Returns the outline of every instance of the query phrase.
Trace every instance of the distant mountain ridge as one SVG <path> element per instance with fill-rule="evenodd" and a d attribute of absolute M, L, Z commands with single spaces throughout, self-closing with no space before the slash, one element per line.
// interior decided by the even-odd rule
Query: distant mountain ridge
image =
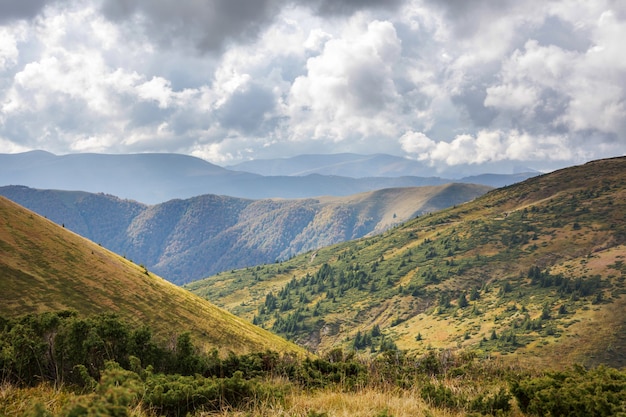
<path fill-rule="evenodd" d="M 267 176 L 303 176 L 313 174 L 343 176 L 354 178 L 418 176 L 425 177 L 432 176 L 432 170 L 420 163 L 403 158 L 385 154 L 363 155 L 348 153 L 341 153 L 337 154 L 314 154 L 300 155 L 289 158 L 263 159 L 249 160 L 225 168 Z"/>
<path fill-rule="evenodd" d="M 275 199 L 255 200 L 213 195 L 204 195 L 183 200 L 177 199 L 151 206 L 105 194 L 51 190 L 41 190 L 20 186 L 0 187 L 0 194 L 146 267 L 178 285 L 225 270 L 274 262 L 315 248 L 382 232 L 413 217 L 471 200 L 489 191 L 492 187 L 469 184 L 449 184 L 439 186 L 386 189 L 342 197 L 325 197 L 291 200 Z"/>
<path fill-rule="evenodd" d="M 407 171 L 399 165 L 415 162 L 387 155 L 360 156 L 356 158 L 350 154 L 324 155 L 303 155 L 294 159 L 294 163 L 301 166 L 299 176 L 289 175 L 277 175 L 267 176 L 223 168 L 192 156 L 165 153 L 127 154 L 118 155 L 82 153 L 57 156 L 45 151 L 32 151 L 18 154 L 0 154 L 0 185 L 22 185 L 34 188 L 104 193 L 149 204 L 156 204 L 178 198 L 182 199 L 209 194 L 255 199 L 270 198 L 306 198 L 320 196 L 341 196 L 387 188 L 441 185 L 452 182 L 475 183 L 498 187 L 521 181 L 537 174 L 532 172 L 520 174 L 488 176 L 454 180 L 434 176 L 430 170 Z M 349 166 L 349 171 L 359 176 L 336 175 L 339 166 Z M 423 175 L 406 175 L 407 172 L 422 173 Z"/>
<path fill-rule="evenodd" d="M 268 176 L 302 176 L 314 174 L 341 176 L 353 178 L 384 177 L 432 177 L 436 175 L 433 168 L 419 161 L 386 154 L 379 154 L 365 155 L 349 153 L 340 153 L 338 154 L 313 154 L 299 155 L 287 158 L 263 159 L 257 159 L 226 166 L 229 169 L 253 173 Z M 535 170 L 516 166 L 510 174 L 493 174 L 487 176 L 483 179 L 490 182 L 478 182 L 472 179 L 482 180 L 483 174 L 461 174 L 462 170 L 456 170 L 451 166 L 442 174 L 438 174 L 437 177 L 444 176 L 450 181 L 461 182 L 479 183 L 498 187 L 508 185 L 540 173 Z"/>

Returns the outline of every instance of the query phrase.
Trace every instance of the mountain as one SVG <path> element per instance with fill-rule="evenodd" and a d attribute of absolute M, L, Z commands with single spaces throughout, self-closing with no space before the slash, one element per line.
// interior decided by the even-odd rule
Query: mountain
<path fill-rule="evenodd" d="M 268 199 L 254 200 L 212 195 L 205 195 L 183 200 L 174 200 L 151 206 L 109 195 L 83 192 L 33 189 L 21 186 L 0 187 L 0 194 L 113 251 L 144 265 L 149 269 L 175 283 L 180 284 L 225 270 L 273 262 L 291 257 L 301 252 L 344 241 L 378 233 L 416 216 L 468 201 L 489 191 L 490 187 L 467 184 L 450 184 L 439 186 L 386 189 L 343 197 L 325 197 L 291 200 Z"/>
<path fill-rule="evenodd" d="M 233 170 L 253 173 L 266 176 L 302 176 L 314 174 L 340 176 L 354 178 L 385 177 L 432 177 L 435 173 L 432 168 L 419 161 L 385 154 L 362 155 L 349 153 L 339 154 L 314 154 L 300 155 L 288 158 L 250 160 L 226 167 Z M 455 182 L 474 183 L 498 187 L 509 185 L 540 174 L 536 171 L 528 168 L 514 167 L 514 172 L 510 174 L 476 174 L 469 176 L 463 173 L 462 169 L 455 170 L 451 168 L 444 172 L 438 172 L 437 175 L 444 175 L 449 178 L 453 178 Z"/>
<path fill-rule="evenodd" d="M 195 339 L 206 348 L 215 347 L 225 352 L 248 352 L 269 349 L 299 353 L 304 352 L 294 345 L 233 315 L 145 270 L 142 266 L 137 265 L 0 196 L 0 280 L 2 284 L 0 315 L 4 317 L 14 317 L 26 314 L 73 309 L 83 316 L 108 312 L 116 314 L 129 322 L 148 325 L 157 332 L 155 336 L 167 342 L 177 335 L 173 332 L 191 331 Z"/>
<path fill-rule="evenodd" d="M 511 186 L 494 190 L 473 201 L 413 219 L 380 235 L 319 249 L 280 263 L 222 273 L 187 285 L 188 289 L 260 325 L 315 350 L 322 351 L 338 346 L 372 352 L 395 347 L 417 353 L 425 353 L 433 349 L 468 349 L 481 355 L 539 367 L 581 363 L 587 365 L 607 364 L 618 367 L 626 366 L 626 161 L 626 157 L 596 161 L 542 175 Z"/>
<path fill-rule="evenodd" d="M 300 155 L 288 158 L 264 159 L 251 160 L 228 166 L 226 168 L 238 171 L 243 171 L 266 176 L 302 176 L 314 174 L 342 176 L 354 178 L 377 177 L 432 176 L 432 169 L 417 161 L 385 154 L 363 155 L 348 153 L 338 154 L 312 154 Z"/>
<path fill-rule="evenodd" d="M 385 188 L 442 185 L 453 181 L 428 174 L 424 176 L 390 175 L 401 171 L 389 169 L 390 177 L 381 177 L 376 173 L 374 161 L 389 158 L 383 155 L 376 156 L 371 160 L 362 160 L 357 164 L 362 171 L 371 173 L 363 178 L 333 175 L 331 170 L 324 167 L 304 176 L 266 176 L 226 169 L 194 157 L 176 154 L 125 154 L 119 155 L 83 153 L 58 156 L 44 151 L 34 151 L 18 154 L 0 154 L 0 185 L 21 185 L 42 189 L 77 190 L 96 193 L 105 193 L 147 204 L 156 204 L 175 199 L 183 199 L 206 194 L 212 194 L 254 199 L 273 198 L 306 198 L 325 195 L 334 196 L 343 196 Z M 497 183 L 488 181 L 482 185 L 500 186 L 521 180 L 535 173 L 500 177 Z M 456 182 L 469 182 L 462 179 Z"/>
<path fill-rule="evenodd" d="M 481 174 L 464 177 L 457 181 L 463 183 L 471 183 L 488 185 L 496 188 L 500 188 L 524 181 L 527 179 L 534 177 L 541 174 L 535 171 L 528 171 L 524 172 L 519 172 L 511 174 Z"/>
<path fill-rule="evenodd" d="M 0 183 L 7 185 L 23 185 L 46 189 L 80 190 L 91 192 L 103 192 L 148 203 L 165 201 L 174 198 L 189 197 L 203 193 L 198 191 L 213 189 L 218 193 L 226 190 L 224 183 L 245 184 L 261 177 L 251 174 L 239 173 L 221 168 L 198 158 L 175 154 L 128 154 L 118 155 L 96 154 L 71 154 L 59 156 L 41 151 L 35 151 L 18 154 L 0 154 Z"/>

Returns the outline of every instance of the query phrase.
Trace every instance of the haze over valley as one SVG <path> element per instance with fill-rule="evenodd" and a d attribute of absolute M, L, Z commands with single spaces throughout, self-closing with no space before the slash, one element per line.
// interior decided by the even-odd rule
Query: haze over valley
<path fill-rule="evenodd" d="M 0 154 L 0 185 L 22 185 L 34 188 L 105 193 L 126 199 L 132 199 L 147 204 L 158 204 L 174 199 L 185 199 L 205 194 L 213 194 L 252 199 L 277 198 L 300 198 L 326 196 L 343 196 L 386 188 L 443 185 L 453 182 L 488 185 L 494 187 L 509 185 L 540 173 L 527 169 L 521 172 L 502 174 L 486 173 L 471 177 L 449 178 L 437 177 L 432 169 L 425 169 L 422 164 L 403 158 L 386 155 L 369 156 L 357 155 L 303 155 L 295 159 L 295 164 L 303 165 L 297 160 L 306 159 L 309 172 L 304 175 L 290 170 L 281 171 L 278 175 L 271 175 L 232 170 L 215 165 L 196 157 L 178 154 L 80 154 L 56 155 L 42 151 L 12 154 Z M 276 161 L 269 160 L 256 163 L 259 172 L 269 172 Z M 337 157 L 344 161 L 347 156 L 351 164 L 337 163 Z"/>
<path fill-rule="evenodd" d="M 324 197 L 289 200 L 280 199 L 252 200 L 224 196 L 206 195 L 148 206 L 131 200 L 123 200 L 110 195 L 66 191 L 44 190 L 12 186 L 0 187 L 0 194 L 142 265 L 173 282 L 180 284 L 226 270 L 285 260 L 297 254 L 332 244 L 380 233 L 411 218 L 468 201 L 487 192 L 492 187 L 467 184 L 449 184 L 437 186 L 386 189 L 343 197 Z"/>

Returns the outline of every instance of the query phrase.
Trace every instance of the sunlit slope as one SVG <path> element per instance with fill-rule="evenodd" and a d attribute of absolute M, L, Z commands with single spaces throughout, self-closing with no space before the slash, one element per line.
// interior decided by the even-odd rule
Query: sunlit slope
<path fill-rule="evenodd" d="M 331 214 L 336 224 L 341 218 L 340 214 L 341 210 L 353 212 L 353 217 L 346 219 L 355 224 L 363 224 L 372 223 L 367 234 L 352 233 L 360 237 L 367 235 L 375 235 L 419 215 L 439 210 L 469 201 L 482 195 L 491 190 L 491 187 L 475 184 L 450 183 L 446 185 L 417 187 L 383 189 L 365 193 L 361 193 L 345 197 L 319 197 L 319 204 L 324 207 L 308 227 L 316 231 L 315 225 L 324 219 L 324 210 Z M 330 228 L 325 223 L 325 229 Z M 325 230 L 321 227 L 320 232 Z"/>
<path fill-rule="evenodd" d="M 412 220 L 381 235 L 329 247 L 297 257 L 287 262 L 224 273 L 189 285 L 189 289 L 275 332 L 320 351 L 340 346 L 376 353 L 389 346 L 419 352 L 430 349 L 469 348 L 486 355 L 497 355 L 539 365 L 565 365 L 571 363 L 626 365 L 626 157 L 598 161 L 558 171 L 490 192 L 474 201 Z"/>
<path fill-rule="evenodd" d="M 111 312 L 138 324 L 147 324 L 157 332 L 157 336 L 167 341 L 186 330 L 192 331 L 195 340 L 206 348 L 215 347 L 224 352 L 231 350 L 236 353 L 271 349 L 281 351 L 300 351 L 297 347 L 272 334 L 226 312 L 206 301 L 150 273 L 145 269 L 1 197 L 0 199 L 0 315 L 8 317 L 30 313 L 73 308 L 83 315 Z"/>

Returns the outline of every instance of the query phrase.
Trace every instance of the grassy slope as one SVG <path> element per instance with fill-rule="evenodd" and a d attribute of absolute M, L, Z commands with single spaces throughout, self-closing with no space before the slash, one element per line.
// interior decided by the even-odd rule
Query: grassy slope
<path fill-rule="evenodd" d="M 471 200 L 489 191 L 491 187 L 474 184 L 460 184 L 453 183 L 437 186 L 433 186 L 385 189 L 343 197 L 320 197 L 320 203 L 334 210 L 343 206 L 353 206 L 358 214 L 357 218 L 362 221 L 364 217 L 379 219 L 372 231 L 366 235 L 373 235 L 381 232 L 424 213 L 435 211 Z"/>
<path fill-rule="evenodd" d="M 626 158 L 614 158 L 559 171 L 491 192 L 472 202 L 411 221 L 382 235 L 337 245 L 297 257 L 287 262 L 220 274 L 189 285 L 191 290 L 242 316 L 252 319 L 313 348 L 325 350 L 337 345 L 349 346 L 357 331 L 366 332 L 376 325 L 401 348 L 421 352 L 434 348 L 470 347 L 490 355 L 504 355 L 511 359 L 543 365 L 567 364 L 574 361 L 626 366 L 626 339 L 623 335 L 626 324 L 625 269 L 626 247 Z M 588 294 L 533 284 L 527 273 L 533 265 L 546 273 L 586 285 L 599 278 L 599 285 Z M 333 278 L 313 285 L 305 283 L 307 274 L 313 278 L 325 262 L 331 265 Z M 345 287 L 340 294 L 339 275 L 364 277 L 360 286 Z M 479 297 L 464 308 L 458 308 L 458 300 L 463 293 L 467 296 L 475 289 Z M 278 307 L 270 311 L 262 311 L 269 291 L 278 297 Z M 524 328 L 524 320 L 539 320 L 545 308 L 550 315 L 535 329 Z M 276 316 L 287 322 L 297 316 L 295 329 L 277 329 Z M 515 335 L 509 341 L 502 335 Z M 493 330 L 498 338 L 491 340 Z"/>
<path fill-rule="evenodd" d="M 206 348 L 216 347 L 225 352 L 229 350 L 238 353 L 271 349 L 281 351 L 301 351 L 299 348 L 268 332 L 263 330 L 148 272 L 143 268 L 5 199 L 0 197 L 0 306 L 0 315 L 14 316 L 35 312 L 64 309 L 74 309 L 84 315 L 113 312 L 128 320 L 151 326 L 163 340 L 167 341 L 186 330 L 192 331 L 194 338 Z"/>

